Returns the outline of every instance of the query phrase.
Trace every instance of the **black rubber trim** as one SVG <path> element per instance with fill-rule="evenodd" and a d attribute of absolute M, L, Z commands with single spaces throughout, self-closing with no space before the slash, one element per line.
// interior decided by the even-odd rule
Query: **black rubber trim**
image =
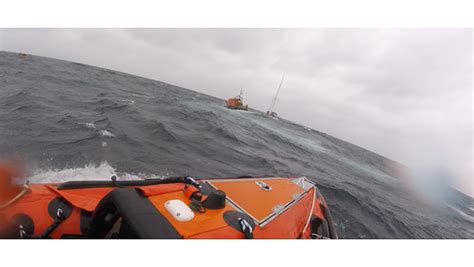
<path fill-rule="evenodd" d="M 88 232 L 90 221 L 92 216 L 92 212 L 89 212 L 85 210 L 81 210 L 80 221 L 80 231 L 84 234 Z"/>
<path fill-rule="evenodd" d="M 49 202 L 48 207 L 48 211 L 49 215 L 54 219 L 52 220 L 58 220 L 57 212 L 60 208 L 63 212 L 63 219 L 67 219 L 71 214 L 73 208 L 71 204 L 69 203 L 64 199 L 60 197 L 58 197 Z"/>
<path fill-rule="evenodd" d="M 216 190 L 216 189 L 209 184 L 210 183 L 205 182 L 203 183 L 201 183 L 199 190 L 203 195 L 208 195 L 212 192 Z"/>
<path fill-rule="evenodd" d="M 30 216 L 22 213 L 21 214 L 17 214 L 12 217 L 11 222 L 12 225 L 16 231 L 15 239 L 16 238 L 20 238 L 20 225 L 22 226 L 21 229 L 28 235 L 23 238 L 27 238 L 30 236 L 34 233 L 35 226 L 33 221 Z"/>
<path fill-rule="evenodd" d="M 87 234 L 88 238 L 104 238 L 116 223 L 120 217 L 123 221 L 127 226 L 131 234 L 124 238 L 164 239 L 177 239 L 182 237 L 174 228 L 170 223 L 154 206 L 148 199 L 140 193 L 142 191 L 131 188 L 118 188 L 109 193 L 101 200 L 92 216 L 90 224 L 90 228 Z"/>
<path fill-rule="evenodd" d="M 157 179 L 134 180 L 118 181 L 107 180 L 95 181 L 70 181 L 63 183 L 56 188 L 59 190 L 66 190 L 77 189 L 92 188 L 115 187 L 123 187 L 142 186 L 163 184 L 176 183 L 186 183 L 186 179 L 183 177 L 169 177 L 171 178 Z M 197 181 L 202 180 L 209 180 L 232 179 L 247 179 L 247 177 L 216 177 L 214 178 L 208 178 L 196 179 Z M 257 178 L 270 178 L 275 176 L 263 176 Z"/>
<path fill-rule="evenodd" d="M 270 178 L 280 177 L 283 178 L 292 178 L 292 176 L 278 175 L 271 175 L 265 174 L 267 175 L 255 176 L 248 176 L 248 175 L 236 177 L 213 177 L 197 178 L 194 179 L 199 180 L 210 180 L 208 181 L 217 180 L 223 180 L 230 179 L 234 180 L 235 179 L 242 179 L 259 178 L 263 178 L 261 179 Z"/>
<path fill-rule="evenodd" d="M 329 238 L 330 236 L 329 227 L 327 221 L 324 219 L 316 216 L 312 216 L 312 218 L 310 222 L 311 229 L 311 233 L 314 234 L 316 234 L 320 236 Z"/>
<path fill-rule="evenodd" d="M 202 204 L 202 206 L 206 209 L 221 209 L 225 207 L 226 203 L 226 194 L 224 191 L 220 190 L 214 190 L 208 195 L 206 199 Z"/>
<path fill-rule="evenodd" d="M 107 180 L 101 181 L 69 181 L 62 184 L 56 189 L 60 190 L 80 189 L 89 188 L 117 187 L 138 186 L 142 186 L 163 184 L 178 183 L 184 183 L 185 181 L 184 177 L 171 177 L 173 178 L 159 179 L 132 180 L 122 181 L 105 181 Z"/>
<path fill-rule="evenodd" d="M 324 205 L 320 204 L 320 207 L 322 211 L 323 215 L 326 220 L 328 224 L 329 230 L 330 238 L 335 239 L 337 239 L 337 233 L 335 228 L 334 225 L 331 213 L 330 212 Z"/>
<path fill-rule="evenodd" d="M 228 211 L 224 212 L 223 217 L 224 221 L 230 226 L 240 232 L 242 232 L 242 227 L 240 223 L 239 218 L 244 219 L 254 228 L 255 228 L 255 224 L 252 218 L 248 215 L 242 212 L 238 211 Z"/>

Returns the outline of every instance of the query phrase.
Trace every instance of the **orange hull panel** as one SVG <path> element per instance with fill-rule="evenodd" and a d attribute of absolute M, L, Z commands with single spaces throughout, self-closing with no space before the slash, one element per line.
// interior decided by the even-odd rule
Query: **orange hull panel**
<path fill-rule="evenodd" d="M 226 192 L 227 196 L 232 202 L 236 203 L 251 216 L 255 219 L 260 222 L 273 213 L 273 209 L 278 205 L 283 206 L 292 201 L 295 194 L 298 195 L 304 192 L 304 190 L 286 178 L 282 178 L 278 179 L 267 179 L 263 180 L 255 179 L 242 180 L 237 183 L 234 183 L 230 181 L 215 181 L 209 182 L 215 187 Z M 263 181 L 271 187 L 271 191 L 265 191 L 256 184 L 257 181 Z"/>
<path fill-rule="evenodd" d="M 312 215 L 324 218 L 320 205 L 328 208 L 323 197 L 315 193 L 317 189 L 313 187 L 304 189 L 287 178 L 276 177 L 272 178 L 218 179 L 200 180 L 226 193 L 227 201 L 223 209 L 207 209 L 204 213 L 194 212 L 194 218 L 187 222 L 179 222 L 166 210 L 164 203 L 170 200 L 180 200 L 186 204 L 190 204 L 189 194 L 183 183 L 175 183 L 132 187 L 141 191 L 141 195 L 147 198 L 158 212 L 162 214 L 182 238 L 243 238 L 244 234 L 229 225 L 224 219 L 224 213 L 230 211 L 241 212 L 253 218 L 255 223 L 253 234 L 255 238 L 310 238 L 311 232 L 308 223 Z M 11 221 L 18 214 L 27 215 L 34 223 L 34 236 L 40 236 L 54 221 L 48 210 L 50 204 L 57 198 L 63 199 L 71 205 L 71 214 L 48 236 L 52 238 L 60 238 L 64 235 L 84 235 L 84 213 L 91 215 L 105 195 L 117 188 L 111 187 L 68 189 L 59 190 L 56 184 L 30 185 L 30 191 L 8 207 L 0 209 L 0 228 L 4 227 L 3 223 Z"/>

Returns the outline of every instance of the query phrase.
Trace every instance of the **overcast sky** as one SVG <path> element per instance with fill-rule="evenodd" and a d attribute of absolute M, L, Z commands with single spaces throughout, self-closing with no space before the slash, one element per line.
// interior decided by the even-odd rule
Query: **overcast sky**
<path fill-rule="evenodd" d="M 473 196 L 473 120 L 472 116 L 473 32 L 469 29 L 227 29 L 72 29 L 0 29 L 0 50 L 19 51 L 110 68 L 170 83 L 222 98 L 236 95 L 243 87 L 245 101 L 252 107 L 266 112 L 283 74 L 287 73 L 275 110 L 283 117 L 358 145 L 417 169 L 436 166 L 451 171 L 456 187 Z"/>

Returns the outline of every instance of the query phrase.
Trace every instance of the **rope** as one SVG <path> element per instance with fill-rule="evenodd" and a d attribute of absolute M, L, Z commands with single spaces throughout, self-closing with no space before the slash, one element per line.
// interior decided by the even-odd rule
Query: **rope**
<path fill-rule="evenodd" d="M 19 193 L 14 197 L 8 201 L 4 203 L 0 204 L 0 210 L 5 208 L 9 206 L 15 202 L 19 199 L 30 190 L 28 186 L 28 185 L 24 184 L 23 187 L 22 191 Z"/>

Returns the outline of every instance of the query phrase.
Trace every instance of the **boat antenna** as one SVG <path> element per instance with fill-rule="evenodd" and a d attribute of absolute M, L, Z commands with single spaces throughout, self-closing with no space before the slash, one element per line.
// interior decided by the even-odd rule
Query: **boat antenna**
<path fill-rule="evenodd" d="M 285 73 L 283 73 L 282 78 L 280 83 L 276 94 L 270 106 L 268 111 L 267 112 L 267 113 L 271 113 L 272 112 L 277 100 L 277 98 L 279 94 L 283 81 L 284 81 Z"/>

